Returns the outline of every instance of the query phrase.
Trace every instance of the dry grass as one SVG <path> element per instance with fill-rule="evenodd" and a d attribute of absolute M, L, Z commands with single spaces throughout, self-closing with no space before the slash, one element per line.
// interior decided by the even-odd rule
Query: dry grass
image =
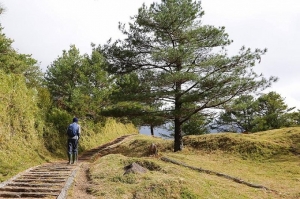
<path fill-rule="evenodd" d="M 184 138 L 185 147 L 183 151 L 176 153 L 172 152 L 173 142 L 168 140 L 163 140 L 159 138 L 153 138 L 149 136 L 138 135 L 133 137 L 110 153 L 116 154 L 109 154 L 97 160 L 90 169 L 89 176 L 93 185 L 88 191 L 99 198 L 175 198 L 228 198 L 232 199 L 249 198 L 273 198 L 300 198 L 300 193 L 299 189 L 300 185 L 300 158 L 298 152 L 300 149 L 299 143 L 300 135 L 300 128 L 287 128 L 283 129 L 270 131 L 247 135 L 241 134 L 233 134 L 232 133 L 211 135 L 191 136 Z M 170 163 L 164 162 L 158 158 L 164 156 L 192 166 L 226 174 L 235 177 L 242 179 L 247 182 L 261 185 L 276 191 L 268 191 L 247 186 L 219 176 L 203 173 Z M 149 170 L 146 174 L 134 174 L 124 175 L 124 167 L 135 161 Z M 149 147 L 151 143 L 157 143 L 159 150 L 159 157 L 149 157 L 147 153 Z"/>

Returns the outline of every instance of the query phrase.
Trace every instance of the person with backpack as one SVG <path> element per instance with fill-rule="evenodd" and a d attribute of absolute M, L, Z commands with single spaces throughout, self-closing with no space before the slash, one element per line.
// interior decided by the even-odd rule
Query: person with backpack
<path fill-rule="evenodd" d="M 67 143 L 68 147 L 68 160 L 69 160 L 68 164 L 73 164 L 77 162 L 78 158 L 78 139 L 79 141 L 81 131 L 80 126 L 78 123 L 78 118 L 74 117 L 76 118 L 73 118 L 73 123 L 71 123 L 68 127 L 67 131 L 68 141 Z"/>

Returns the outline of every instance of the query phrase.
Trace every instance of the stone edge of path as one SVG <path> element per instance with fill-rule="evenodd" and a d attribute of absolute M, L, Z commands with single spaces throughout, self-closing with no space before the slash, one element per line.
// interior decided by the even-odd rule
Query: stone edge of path
<path fill-rule="evenodd" d="M 76 176 L 77 173 L 79 169 L 81 164 L 77 165 L 76 166 L 76 167 L 72 172 L 68 178 L 66 182 L 64 188 L 63 186 L 62 190 L 58 196 L 57 199 L 63 199 L 67 198 L 67 194 L 69 189 L 72 185 Z"/>

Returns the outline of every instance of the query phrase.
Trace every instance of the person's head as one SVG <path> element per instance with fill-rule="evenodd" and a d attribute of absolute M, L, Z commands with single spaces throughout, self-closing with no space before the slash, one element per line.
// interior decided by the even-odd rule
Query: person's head
<path fill-rule="evenodd" d="M 74 117 L 73 119 L 73 123 L 74 122 L 78 123 L 78 118 Z"/>

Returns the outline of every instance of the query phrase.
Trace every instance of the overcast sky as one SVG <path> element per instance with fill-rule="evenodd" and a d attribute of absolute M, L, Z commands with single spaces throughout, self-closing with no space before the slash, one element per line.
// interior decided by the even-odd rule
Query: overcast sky
<path fill-rule="evenodd" d="M 4 28 L 4 33 L 10 38 L 14 40 L 13 46 L 19 53 L 32 54 L 32 57 L 39 61 L 43 72 L 58 56 L 62 55 L 62 50 L 68 50 L 71 44 L 75 44 L 82 54 L 91 52 L 90 43 L 103 44 L 110 38 L 116 39 L 121 37 L 118 27 L 118 22 L 128 23 L 131 16 L 136 15 L 139 7 L 144 3 L 149 6 L 154 0 L 0 0 L 1 5 L 7 10 L 0 17 L 0 22 Z M 252 48 L 268 48 L 268 53 L 263 56 L 260 64 L 255 67 L 256 72 L 263 73 L 265 77 L 277 76 L 279 81 L 266 91 L 275 91 L 285 98 L 285 102 L 291 107 L 295 106 L 300 109 L 300 63 L 299 59 L 300 53 L 300 0 L 202 0 L 202 6 L 205 12 L 203 19 L 203 24 L 207 24 L 226 27 L 226 31 L 234 42 L 229 49 L 230 54 L 236 54 L 243 45 Z"/>

